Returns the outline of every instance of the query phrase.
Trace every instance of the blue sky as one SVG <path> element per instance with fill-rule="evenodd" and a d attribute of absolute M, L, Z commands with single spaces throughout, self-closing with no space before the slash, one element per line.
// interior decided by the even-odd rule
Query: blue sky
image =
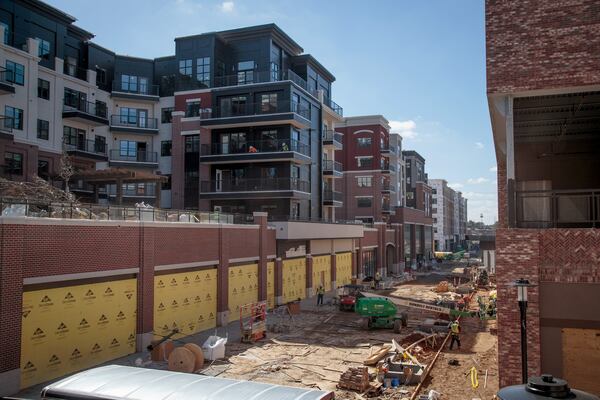
<path fill-rule="evenodd" d="M 430 178 L 443 178 L 469 198 L 469 218 L 478 221 L 482 212 L 486 222 L 491 223 L 497 218 L 495 160 L 485 90 L 485 41 L 483 1 L 463 0 L 459 1 L 433 0 L 424 1 L 396 0 L 383 1 L 333 0 L 276 1 L 268 0 L 105 0 L 99 8 L 97 2 L 88 0 L 46 0 L 52 5 L 76 17 L 77 25 L 96 34 L 95 42 L 121 54 L 150 58 L 174 54 L 174 37 L 274 22 L 331 71 L 337 78 L 332 91 L 333 99 L 344 108 L 344 115 L 382 114 L 390 121 L 393 129 L 404 136 L 404 149 L 414 149 L 426 157 L 426 168 Z"/>

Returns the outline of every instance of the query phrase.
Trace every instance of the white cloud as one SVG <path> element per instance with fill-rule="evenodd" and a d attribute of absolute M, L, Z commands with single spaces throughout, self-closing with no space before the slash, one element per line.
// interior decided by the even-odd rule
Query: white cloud
<path fill-rule="evenodd" d="M 497 172 L 497 166 L 493 166 L 489 168 L 489 171 L 492 172 Z"/>
<path fill-rule="evenodd" d="M 225 13 L 230 13 L 234 11 L 235 5 L 233 1 L 223 1 L 220 6 L 220 10 Z"/>
<path fill-rule="evenodd" d="M 482 149 L 484 148 L 484 144 L 481 142 L 476 142 L 475 145 L 476 148 L 481 150 Z"/>
<path fill-rule="evenodd" d="M 402 121 L 393 120 L 389 122 L 391 128 L 391 132 L 400 134 L 404 139 L 415 139 L 418 134 L 416 131 L 416 123 L 414 120 L 410 120 Z"/>
<path fill-rule="evenodd" d="M 447 185 L 453 189 L 459 189 L 464 187 L 464 185 L 460 183 L 451 183 Z"/>
<path fill-rule="evenodd" d="M 467 181 L 468 184 L 480 184 L 485 183 L 490 181 L 489 179 L 482 177 L 478 177 L 480 178 L 469 178 Z"/>

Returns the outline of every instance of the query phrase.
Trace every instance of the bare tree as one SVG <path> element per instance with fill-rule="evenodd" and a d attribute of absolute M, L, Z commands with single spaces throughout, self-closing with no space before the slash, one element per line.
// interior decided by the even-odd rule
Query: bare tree
<path fill-rule="evenodd" d="M 58 175 L 61 177 L 65 184 L 65 192 L 69 193 L 69 181 L 74 174 L 74 169 L 70 158 L 64 150 L 60 160 L 59 167 L 59 171 Z"/>

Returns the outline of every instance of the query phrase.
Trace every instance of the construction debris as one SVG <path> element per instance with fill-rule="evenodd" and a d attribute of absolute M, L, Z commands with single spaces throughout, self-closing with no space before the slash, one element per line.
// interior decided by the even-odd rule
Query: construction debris
<path fill-rule="evenodd" d="M 0 177 L 0 198 L 5 198 L 19 200 L 26 200 L 30 202 L 40 202 L 44 203 L 55 202 L 73 202 L 76 200 L 74 195 L 52 185 L 48 182 L 36 176 L 31 182 L 20 182 L 8 180 Z"/>
<path fill-rule="evenodd" d="M 366 391 L 370 384 L 369 381 L 369 375 L 367 367 L 357 367 L 355 368 L 351 367 L 345 372 L 341 375 L 339 381 L 338 385 L 340 388 L 353 390 L 357 391 L 362 392 Z"/>

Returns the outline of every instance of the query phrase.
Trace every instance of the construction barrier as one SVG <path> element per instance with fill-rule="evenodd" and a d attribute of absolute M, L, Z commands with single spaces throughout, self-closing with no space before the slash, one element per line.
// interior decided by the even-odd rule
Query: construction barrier
<path fill-rule="evenodd" d="M 352 252 L 347 252 L 345 253 L 340 253 L 336 254 L 336 286 L 342 286 L 351 283 L 352 273 Z"/>
<path fill-rule="evenodd" d="M 240 265 L 242 266 L 229 267 L 228 278 L 228 304 L 230 312 L 229 315 L 229 322 L 239 320 L 240 316 L 240 307 L 250 303 L 256 303 L 258 300 L 258 264 Z"/>
<path fill-rule="evenodd" d="M 282 264 L 283 292 L 283 301 L 285 303 L 299 299 L 304 299 L 306 296 L 306 259 L 304 257 L 292 259 L 284 260 Z"/>
<path fill-rule="evenodd" d="M 24 388 L 130 354 L 135 352 L 136 336 L 136 279 L 126 279 L 106 282 L 27 291 L 23 293 L 22 329 L 21 338 L 21 387 Z"/>
<path fill-rule="evenodd" d="M 275 306 L 275 262 L 268 262 L 267 265 L 267 305 L 268 309 L 273 309 Z"/>
<path fill-rule="evenodd" d="M 174 329 L 178 329 L 180 333 L 177 337 L 184 335 L 190 335 L 216 326 L 217 282 L 217 271 L 215 267 L 210 269 L 154 276 L 154 333 L 158 338 L 167 335 Z"/>
<path fill-rule="evenodd" d="M 317 256 L 313 257 L 312 280 L 312 285 L 313 291 L 316 295 L 317 288 L 322 285 L 326 292 L 331 290 L 331 255 L 327 255 L 323 256 Z"/>

